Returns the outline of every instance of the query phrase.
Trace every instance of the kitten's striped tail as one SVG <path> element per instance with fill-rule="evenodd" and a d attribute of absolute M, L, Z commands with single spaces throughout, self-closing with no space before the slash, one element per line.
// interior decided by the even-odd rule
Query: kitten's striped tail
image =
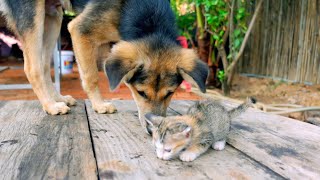
<path fill-rule="evenodd" d="M 248 97 L 245 103 L 244 103 L 233 109 L 228 112 L 231 119 L 232 119 L 238 116 L 247 110 L 248 108 L 254 106 L 252 105 L 256 103 L 256 99 L 255 99 L 252 97 Z"/>

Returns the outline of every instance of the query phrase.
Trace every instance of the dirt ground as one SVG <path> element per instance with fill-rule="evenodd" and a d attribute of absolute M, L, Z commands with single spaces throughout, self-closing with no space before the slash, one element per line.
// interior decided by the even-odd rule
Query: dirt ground
<path fill-rule="evenodd" d="M 243 99 L 248 96 L 254 96 L 260 101 L 267 104 L 294 104 L 308 106 L 320 106 L 320 85 L 312 85 L 310 86 L 302 84 L 289 83 L 282 81 L 276 81 L 269 79 L 251 78 L 240 76 L 236 76 L 234 81 L 231 93 L 231 97 L 238 99 Z"/>
<path fill-rule="evenodd" d="M 231 97 L 237 99 L 244 99 L 249 96 L 253 96 L 260 102 L 267 104 L 291 104 L 307 106 L 320 106 L 320 85 L 309 85 L 294 83 L 290 83 L 282 81 L 275 81 L 271 79 L 252 78 L 240 76 L 236 76 L 234 81 L 231 93 Z M 306 112 L 291 113 L 286 115 L 287 116 L 296 119 L 309 122 L 315 124 L 320 125 L 320 111 L 310 111 Z"/>

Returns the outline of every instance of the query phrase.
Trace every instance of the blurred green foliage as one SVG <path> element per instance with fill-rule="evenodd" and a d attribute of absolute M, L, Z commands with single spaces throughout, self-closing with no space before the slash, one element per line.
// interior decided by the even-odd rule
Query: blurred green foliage
<path fill-rule="evenodd" d="M 247 29 L 247 20 L 248 14 L 246 10 L 246 3 L 253 3 L 249 0 L 185 0 L 171 0 L 171 5 L 175 12 L 177 20 L 177 24 L 180 30 L 180 34 L 186 36 L 189 40 L 191 35 L 196 26 L 196 21 L 198 24 L 198 31 L 202 26 L 203 30 L 210 35 L 210 41 L 211 47 L 219 49 L 217 48 L 221 47 L 226 48 L 228 62 L 232 62 L 233 61 L 241 46 Z M 219 70 L 217 75 L 218 79 L 222 82 L 226 77 L 224 76 L 228 74 L 224 72 L 225 70 Z M 185 13 L 181 16 L 181 6 L 189 6 L 190 10 Z M 200 17 L 203 21 L 203 25 L 199 25 L 202 22 L 196 19 Z M 233 12 L 233 16 L 234 17 L 230 18 L 231 12 Z M 230 24 L 230 19 L 232 19 L 232 24 Z M 227 37 L 225 37 L 226 33 L 229 33 Z M 214 61 L 215 61 L 215 58 L 210 58 Z M 227 43 L 230 46 L 226 47 Z M 198 10 L 201 12 L 194 12 Z M 225 69 L 228 67 L 223 67 Z M 234 3 L 234 6 L 231 4 Z M 232 32 L 229 30 L 232 29 Z"/>

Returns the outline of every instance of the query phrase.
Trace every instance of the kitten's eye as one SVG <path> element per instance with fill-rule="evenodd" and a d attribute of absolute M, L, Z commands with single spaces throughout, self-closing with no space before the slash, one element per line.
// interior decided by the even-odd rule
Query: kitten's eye
<path fill-rule="evenodd" d="M 171 149 L 164 149 L 164 151 L 170 153 L 171 151 Z"/>
<path fill-rule="evenodd" d="M 169 91 L 164 97 L 164 99 L 166 99 L 171 96 L 174 92 Z"/>
<path fill-rule="evenodd" d="M 148 99 L 147 94 L 146 96 L 145 92 L 141 91 L 137 91 L 139 95 L 146 99 Z"/>

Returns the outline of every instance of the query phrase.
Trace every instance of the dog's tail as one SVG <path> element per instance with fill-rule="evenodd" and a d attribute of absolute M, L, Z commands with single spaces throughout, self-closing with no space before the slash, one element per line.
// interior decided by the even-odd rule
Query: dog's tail
<path fill-rule="evenodd" d="M 256 99 L 252 97 L 248 97 L 246 101 L 247 102 L 245 102 L 237 107 L 229 111 L 229 115 L 231 118 L 232 119 L 240 115 L 248 109 L 248 108 L 254 106 L 252 105 L 256 103 Z"/>

